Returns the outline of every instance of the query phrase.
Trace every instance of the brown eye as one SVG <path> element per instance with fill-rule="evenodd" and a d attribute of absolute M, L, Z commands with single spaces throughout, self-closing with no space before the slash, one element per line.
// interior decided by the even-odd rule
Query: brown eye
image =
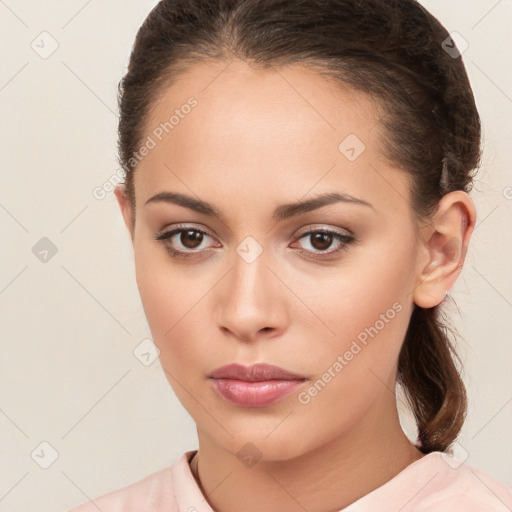
<path fill-rule="evenodd" d="M 185 230 L 181 232 L 180 238 L 180 242 L 188 249 L 196 249 L 201 243 L 204 237 L 203 232 L 193 229 Z"/>
<path fill-rule="evenodd" d="M 335 231 L 322 229 L 324 230 L 312 230 L 303 234 L 299 237 L 299 245 L 304 249 L 300 252 L 306 253 L 314 257 L 328 256 L 348 248 L 348 245 L 356 241 L 355 236 L 343 234 Z M 332 243 L 337 242 L 337 247 L 331 250 L 327 250 L 334 244 Z M 304 244 L 300 243 L 301 240 L 309 241 L 309 244 Z"/>
<path fill-rule="evenodd" d="M 167 232 L 162 233 L 156 236 L 155 240 L 161 242 L 172 257 L 178 258 L 195 257 L 205 252 L 212 247 L 204 244 L 205 240 L 212 237 L 204 231 L 196 228 L 188 227 L 177 227 L 177 228 Z"/>
<path fill-rule="evenodd" d="M 311 245 L 316 249 L 320 251 L 324 251 L 328 249 L 332 243 L 334 237 L 332 234 L 323 232 L 316 232 L 311 235 Z"/>

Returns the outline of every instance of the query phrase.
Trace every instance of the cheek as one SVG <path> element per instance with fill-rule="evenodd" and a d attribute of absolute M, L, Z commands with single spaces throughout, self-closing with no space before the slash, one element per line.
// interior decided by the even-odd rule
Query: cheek
<path fill-rule="evenodd" d="M 135 251 L 137 284 L 141 300 L 154 342 L 160 351 L 160 360 L 163 368 L 173 375 L 185 374 L 188 368 L 201 369 L 201 353 L 208 340 L 207 320 L 202 312 L 202 302 L 207 298 L 207 294 L 211 286 L 190 276 L 182 271 L 174 270 L 170 262 L 160 254 L 151 254 L 151 251 Z"/>
<path fill-rule="evenodd" d="M 196 414 L 197 404 L 193 397 L 202 396 L 201 377 L 207 371 L 204 367 L 206 348 L 203 342 L 209 339 L 205 336 L 204 319 L 201 324 L 201 306 L 200 299 L 203 294 L 194 292 L 184 279 L 175 279 L 172 273 L 167 268 L 167 272 L 156 273 L 156 268 L 140 270 L 138 281 L 139 291 L 154 343 L 159 349 L 159 360 L 165 377 L 178 399 L 190 414 Z"/>
<path fill-rule="evenodd" d="M 310 384 L 297 399 L 300 405 L 298 411 L 316 428 L 321 428 L 335 434 L 342 423 L 345 429 L 358 420 L 378 397 L 385 399 L 393 392 L 396 376 L 396 365 L 409 320 L 411 310 L 400 299 L 399 290 L 395 288 L 383 289 L 379 286 L 370 289 L 358 286 L 351 287 L 346 281 L 344 288 L 335 287 L 327 288 L 323 300 L 315 295 L 311 297 L 313 310 L 322 311 L 319 315 L 334 333 L 316 321 L 316 339 L 322 331 L 321 340 L 316 340 L 315 357 L 310 363 L 314 376 Z M 309 347 L 304 344 L 303 358 L 310 357 Z M 317 420 L 320 416 L 325 418 L 322 425 L 318 427 Z"/>
<path fill-rule="evenodd" d="M 298 275 L 293 286 L 303 301 L 315 315 L 306 314 L 309 324 L 314 326 L 315 337 L 321 336 L 323 342 L 318 346 L 322 353 L 320 365 L 316 365 L 318 372 L 325 372 L 337 359 L 338 355 L 343 356 L 343 367 L 354 369 L 343 373 L 350 374 L 350 382 L 358 382 L 369 378 L 368 369 L 372 369 L 385 380 L 391 378 L 410 318 L 412 298 L 411 292 L 413 277 L 412 259 L 406 249 L 392 252 L 388 248 L 376 246 L 372 250 L 360 251 L 361 257 L 347 263 L 345 267 L 326 273 L 324 269 L 313 276 Z"/>

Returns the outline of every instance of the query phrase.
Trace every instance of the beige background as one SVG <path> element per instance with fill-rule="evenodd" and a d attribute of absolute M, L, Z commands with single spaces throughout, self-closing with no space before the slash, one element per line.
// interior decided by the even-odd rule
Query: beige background
<path fill-rule="evenodd" d="M 92 192 L 116 173 L 116 86 L 124 71 L 137 28 L 156 2 L 147 0 L 48 0 L 44 2 L 0 0 L 0 127 L 1 155 L 0 220 L 2 229 L 0 275 L 1 340 L 0 377 L 0 511 L 59 511 L 123 486 L 174 462 L 184 451 L 196 448 L 196 428 L 171 391 L 157 360 L 147 367 L 133 354 L 135 349 L 149 334 L 135 282 L 131 244 L 112 192 L 99 201 Z M 459 32 L 470 45 L 463 54 L 484 124 L 485 160 L 472 195 L 477 208 L 478 221 L 463 273 L 452 292 L 459 309 L 451 307 L 454 320 L 465 340 L 461 347 L 470 399 L 469 416 L 456 451 L 472 465 L 486 471 L 512 487 L 512 255 L 512 152 L 511 148 L 512 104 L 512 0 L 426 0 L 422 1 L 450 30 Z M 43 263 L 34 253 L 48 248 L 47 237 L 58 251 Z"/>

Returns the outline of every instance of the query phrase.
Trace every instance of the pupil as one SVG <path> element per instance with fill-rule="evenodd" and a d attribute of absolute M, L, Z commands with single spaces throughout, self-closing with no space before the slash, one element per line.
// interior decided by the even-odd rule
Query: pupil
<path fill-rule="evenodd" d="M 183 231 L 180 238 L 181 243 L 186 247 L 190 249 L 194 249 L 198 247 L 202 242 L 203 234 L 198 231 L 194 230 Z"/>
<path fill-rule="evenodd" d="M 331 244 L 332 240 L 332 235 L 331 235 L 327 233 L 316 233 L 314 234 L 313 235 L 313 240 L 312 244 L 315 249 L 319 250 L 323 250 L 328 249 Z M 317 242 L 319 242 L 319 247 L 317 243 Z"/>

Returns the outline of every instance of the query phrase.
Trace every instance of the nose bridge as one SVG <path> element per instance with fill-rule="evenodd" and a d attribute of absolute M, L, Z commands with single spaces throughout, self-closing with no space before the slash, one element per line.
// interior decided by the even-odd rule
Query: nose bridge
<path fill-rule="evenodd" d="M 265 296 L 269 291 L 269 279 L 271 273 L 267 267 L 269 260 L 269 252 L 262 247 L 256 240 L 251 237 L 247 237 L 236 249 L 233 262 L 234 266 L 231 277 L 231 284 L 233 296 L 241 307 L 263 307 L 266 300 Z"/>
<path fill-rule="evenodd" d="M 233 267 L 226 277 L 222 299 L 218 306 L 220 311 L 219 326 L 228 329 L 240 337 L 249 338 L 256 335 L 258 331 L 267 327 L 276 327 L 276 322 L 278 307 L 278 292 L 276 288 L 275 277 L 266 265 L 271 265 L 269 249 L 265 250 L 253 237 L 248 237 L 237 247 L 233 257 Z"/>

